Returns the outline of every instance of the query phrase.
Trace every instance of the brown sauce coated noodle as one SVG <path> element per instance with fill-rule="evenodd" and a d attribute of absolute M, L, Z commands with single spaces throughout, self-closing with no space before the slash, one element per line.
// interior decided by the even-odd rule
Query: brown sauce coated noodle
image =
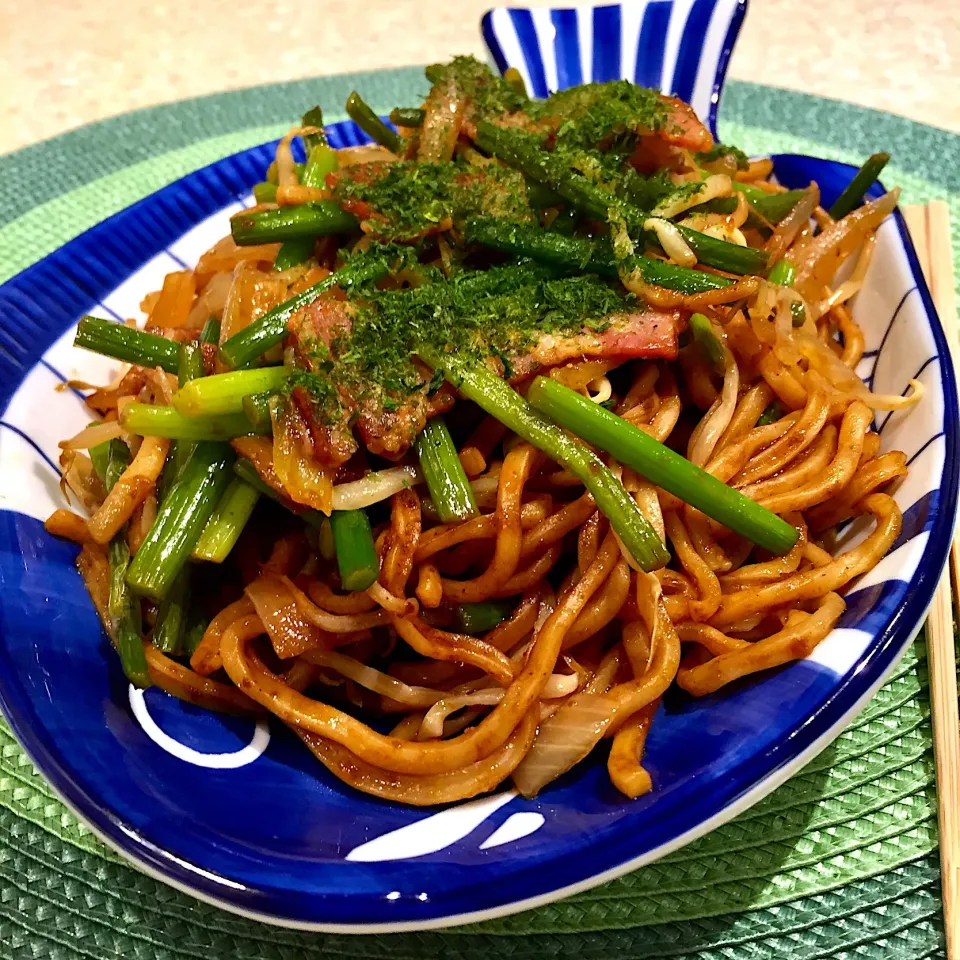
<path fill-rule="evenodd" d="M 710 368 L 695 342 L 683 347 L 678 362 L 636 360 L 559 368 L 555 375 L 589 393 L 588 376 L 613 386 L 611 404 L 619 416 L 686 455 L 701 436 L 704 469 L 796 526 L 800 539 L 784 556 L 771 556 L 634 472 L 620 470 L 623 485 L 672 550 L 670 562 L 650 575 L 633 569 L 591 495 L 570 475 L 487 416 L 464 431 L 459 455 L 476 493 L 480 515 L 461 522 L 439 523 L 421 484 L 402 489 L 378 507 L 379 580 L 365 592 L 343 592 L 322 534 L 280 531 L 261 556 L 242 540 L 237 549 L 240 577 L 213 615 L 187 663 L 145 644 L 149 673 L 156 686 L 193 703 L 232 713 L 272 714 L 294 731 L 329 772 L 359 791 L 407 804 L 430 805 L 461 800 L 492 790 L 509 778 L 531 796 L 609 739 L 608 774 L 616 788 L 631 799 L 656 788 L 643 764 L 645 744 L 663 694 L 674 684 L 693 697 L 712 694 L 735 680 L 806 657 L 831 630 L 844 610 L 843 590 L 882 559 L 900 533 L 901 514 L 889 492 L 907 472 L 903 453 L 881 450 L 868 395 L 835 372 L 857 365 L 865 339 L 846 304 L 831 304 L 817 256 L 848 252 L 847 237 L 831 222 L 817 240 L 801 234 L 799 266 L 808 306 L 827 303 L 827 310 L 784 339 L 782 323 L 752 306 L 763 298 L 766 281 L 745 277 L 723 290 L 689 297 L 634 281 L 633 290 L 656 306 L 706 312 L 723 338 L 727 373 Z M 51 516 L 47 528 L 82 545 L 78 563 L 101 617 L 109 623 L 109 573 L 106 544 L 129 529 L 132 549 L 150 511 L 169 441 L 146 437 L 121 479 L 107 495 L 81 453 L 64 450 L 64 484 L 92 514 L 88 522 L 64 509 Z M 218 309 L 236 327 L 283 299 L 290 283 L 316 282 L 304 269 L 270 275 L 278 244 L 245 249 L 225 240 L 202 260 L 203 269 L 168 284 L 153 304 L 154 328 L 177 339 Z M 136 369 L 89 399 L 108 421 L 131 399 L 168 403 L 168 385 L 158 372 Z M 459 605 L 506 601 L 506 617 L 480 636 L 464 633 L 455 617 Z M 283 495 L 268 438 L 238 440 L 234 447 Z M 866 529 L 856 546 L 836 548 L 831 532 L 850 519 Z M 288 163 L 283 169 L 284 202 L 294 202 L 299 187 Z M 758 417 L 774 402 L 781 408 L 772 423 L 757 426 Z M 256 288 L 257 303 L 243 301 L 243 284 Z M 862 230 L 877 225 L 861 215 Z"/>

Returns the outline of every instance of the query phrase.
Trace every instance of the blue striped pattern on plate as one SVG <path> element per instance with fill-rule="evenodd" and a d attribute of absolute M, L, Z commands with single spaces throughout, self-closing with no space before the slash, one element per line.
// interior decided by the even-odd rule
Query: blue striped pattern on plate
<path fill-rule="evenodd" d="M 485 14 L 480 29 L 494 63 L 501 72 L 512 66 L 520 71 L 532 96 L 544 97 L 553 91 L 582 83 L 624 79 L 673 94 L 692 104 L 696 112 L 716 136 L 717 105 L 728 61 L 746 10 L 746 0 L 630 0 L 620 4 L 584 5 L 573 8 L 523 7 L 497 7 Z"/>

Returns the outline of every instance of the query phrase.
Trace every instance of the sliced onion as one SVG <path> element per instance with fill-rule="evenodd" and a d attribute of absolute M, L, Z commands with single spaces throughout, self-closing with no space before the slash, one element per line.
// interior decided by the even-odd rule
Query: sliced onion
<path fill-rule="evenodd" d="M 227 291 L 221 318 L 221 342 L 232 336 L 274 307 L 288 298 L 288 285 L 281 275 L 272 271 L 268 272 L 261 271 L 256 261 L 242 260 L 231 273 L 232 281 Z"/>
<path fill-rule="evenodd" d="M 809 222 L 814 210 L 819 205 L 819 190 L 816 184 L 811 184 L 804 196 L 778 225 L 764 247 L 769 255 L 768 262 L 772 264 L 779 260 L 795 239 L 801 228 Z"/>
<path fill-rule="evenodd" d="M 562 659 L 566 666 L 570 669 L 577 679 L 578 688 L 587 684 L 591 678 L 591 671 L 582 665 L 571 654 L 564 654 Z"/>
<path fill-rule="evenodd" d="M 64 450 L 59 459 L 61 470 L 60 488 L 68 504 L 72 502 L 67 490 L 74 494 L 88 513 L 93 514 L 100 508 L 106 494 L 103 484 L 97 475 L 88 456 L 72 450 Z"/>
<path fill-rule="evenodd" d="M 817 236 L 806 239 L 799 243 L 790 251 L 789 258 L 796 268 L 795 288 L 804 296 L 810 298 L 819 296 L 824 286 L 830 283 L 839 266 L 859 245 L 895 208 L 901 192 L 897 187 L 883 196 L 864 205 L 840 220 L 829 225 Z"/>
<path fill-rule="evenodd" d="M 422 483 L 422 475 L 416 466 L 403 466 L 370 473 L 358 480 L 333 486 L 333 510 L 344 510 L 361 509 L 390 498 L 396 493 L 412 485 Z"/>
<path fill-rule="evenodd" d="M 818 304 L 816 310 L 817 318 L 821 317 L 835 307 L 844 303 L 855 295 L 862 287 L 862 281 L 850 279 L 842 283 Z"/>
<path fill-rule="evenodd" d="M 131 365 L 123 363 L 120 370 L 109 384 L 103 385 L 93 384 L 80 379 L 71 379 L 58 383 L 54 389 L 57 392 L 61 392 L 67 389 L 80 390 L 91 390 L 105 393 L 116 391 L 121 385 L 123 381 L 131 369 Z"/>
<path fill-rule="evenodd" d="M 790 304 L 793 299 L 789 297 L 779 297 L 775 309 L 775 339 L 773 353 L 784 365 L 791 366 L 799 362 L 801 355 L 795 341 L 794 335 L 793 316 Z"/>
<path fill-rule="evenodd" d="M 172 404 L 172 399 L 178 388 L 177 378 L 158 367 L 156 368 L 144 368 L 144 374 L 147 381 L 153 388 L 154 398 L 168 406 Z"/>
<path fill-rule="evenodd" d="M 664 631 L 664 623 L 668 625 L 670 631 L 673 631 L 673 625 L 663 608 L 662 599 L 662 586 L 656 576 L 642 571 L 636 579 L 636 595 L 637 607 L 645 626 L 649 640 L 647 660 L 644 673 L 650 669 L 656 649 L 662 641 L 661 635 Z"/>
<path fill-rule="evenodd" d="M 386 148 L 378 144 L 368 144 L 360 146 L 339 148 L 337 152 L 339 168 L 353 165 L 369 163 L 395 163 L 400 159 Z"/>
<path fill-rule="evenodd" d="M 551 368 L 548 372 L 548 376 L 575 391 L 580 391 L 592 383 L 600 380 L 613 368 L 619 365 L 619 359 L 611 358 L 604 359 L 575 360 Z"/>
<path fill-rule="evenodd" d="M 524 796 L 531 797 L 546 785 L 569 770 L 590 753 L 603 736 L 611 721 L 616 709 L 612 701 L 601 694 L 581 692 L 565 703 L 556 713 L 541 724 L 533 745 L 513 774 L 514 783 Z"/>
<path fill-rule="evenodd" d="M 442 734 L 444 738 L 449 737 L 463 730 L 484 711 L 482 707 L 471 707 L 461 710 L 458 715 L 448 719 L 444 722 Z M 400 739 L 411 740 L 417 738 L 424 715 L 423 712 L 414 712 L 406 715 L 402 721 L 391 730 L 390 735 Z"/>
<path fill-rule="evenodd" d="M 724 346 L 725 371 L 721 393 L 698 424 L 690 438 L 688 458 L 695 464 L 702 467 L 710 458 L 720 438 L 732 419 L 738 399 L 740 378 L 738 365 L 731 351 Z"/>
<path fill-rule="evenodd" d="M 228 234 L 200 257 L 195 272 L 197 276 L 205 279 L 202 292 L 192 307 L 187 326 L 195 329 L 200 327 L 212 313 L 222 313 L 233 278 L 234 271 L 239 264 L 251 261 L 258 263 L 273 263 L 280 248 L 280 243 L 239 246 Z"/>
<path fill-rule="evenodd" d="M 695 266 L 697 262 L 695 255 L 683 237 L 676 225 L 667 220 L 655 217 L 647 218 L 643 226 L 644 230 L 653 231 L 670 261 L 682 266 L 689 267 Z"/>
<path fill-rule="evenodd" d="M 877 247 L 877 234 L 874 232 L 867 236 L 864 241 L 854 272 L 850 280 L 863 282 Z"/>
<path fill-rule="evenodd" d="M 733 213 L 726 215 L 726 219 L 730 222 L 732 226 L 739 228 L 746 222 L 750 215 L 751 211 L 750 205 L 744 193 L 738 192 L 737 196 L 738 200 L 737 206 Z"/>
<path fill-rule="evenodd" d="M 306 425 L 298 412 L 294 410 L 279 411 L 271 408 L 271 416 L 273 423 L 273 465 L 277 478 L 287 494 L 294 502 L 320 511 L 329 515 L 333 507 L 333 497 L 332 470 L 316 463 L 308 452 L 308 442 Z"/>
<path fill-rule="evenodd" d="M 233 280 L 231 271 L 224 270 L 213 274 L 202 290 L 194 304 L 188 317 L 186 327 L 191 330 L 200 328 L 210 316 L 222 317 Z"/>
<path fill-rule="evenodd" d="M 629 473 L 625 472 L 626 481 L 625 485 L 643 515 L 654 528 L 662 541 L 666 541 L 665 527 L 662 509 L 657 488 L 630 469 Z"/>
<path fill-rule="evenodd" d="M 556 598 L 552 591 L 551 591 L 540 600 L 538 612 L 533 631 L 533 636 L 536 637 L 546 621 L 554 612 L 556 605 Z"/>
<path fill-rule="evenodd" d="M 328 638 L 320 629 L 307 621 L 300 613 L 293 597 L 280 578 L 268 575 L 261 577 L 247 585 L 246 592 L 260 619 L 279 658 L 287 659 L 323 645 Z"/>
<path fill-rule="evenodd" d="M 721 223 L 707 224 L 700 228 L 701 232 L 712 237 L 729 242 L 735 243 L 740 246 L 747 246 L 747 240 L 739 228 L 731 224 Z"/>
<path fill-rule="evenodd" d="M 747 311 L 752 331 L 761 344 L 773 344 L 775 340 L 775 330 L 770 321 L 776 311 L 777 297 L 777 287 L 764 280 L 759 283 L 756 296 Z"/>
<path fill-rule="evenodd" d="M 877 242 L 877 235 L 875 231 L 867 236 L 864 241 L 854 270 L 851 276 L 820 302 L 817 308 L 817 317 L 822 316 L 835 307 L 849 300 L 861 289 L 874 254 Z"/>
<path fill-rule="evenodd" d="M 750 206 L 743 193 L 737 193 L 737 206 L 731 214 L 713 213 L 693 213 L 681 220 L 683 225 L 695 230 L 725 239 L 732 239 L 736 236 L 744 240 L 742 245 L 746 245 L 746 241 L 739 229 L 749 217 L 751 210 Z"/>
<path fill-rule="evenodd" d="M 470 485 L 478 502 L 478 507 L 483 509 L 494 505 L 499 488 L 499 464 L 495 470 L 492 465 L 485 474 L 471 481 Z"/>
<path fill-rule="evenodd" d="M 329 633 L 338 634 L 350 633 L 388 624 L 389 620 L 387 612 L 381 609 L 351 614 L 336 614 L 328 612 L 317 605 L 301 590 L 286 577 L 277 577 L 293 598 L 302 617 L 315 626 Z"/>
<path fill-rule="evenodd" d="M 569 674 L 553 674 L 549 677 L 540 694 L 541 699 L 556 699 L 568 696 L 576 691 L 580 685 L 580 677 L 577 672 Z"/>
<path fill-rule="evenodd" d="M 851 395 L 874 409 L 891 411 L 911 407 L 920 401 L 925 393 L 925 388 L 919 381 L 911 379 L 908 384 L 912 392 L 905 396 L 872 393 L 852 369 L 848 367 L 824 344 L 813 336 L 805 335 L 798 339 L 798 347 L 801 353 L 808 361 L 812 369 L 823 375 L 827 381 L 840 391 Z"/>
<path fill-rule="evenodd" d="M 633 556 L 616 532 L 612 531 L 623 559 L 634 572 L 640 572 L 642 568 Z"/>
<path fill-rule="evenodd" d="M 377 581 L 368 588 L 366 594 L 385 610 L 400 616 L 409 617 L 415 615 L 419 608 L 416 598 L 404 598 L 398 597 L 390 592 Z"/>
<path fill-rule="evenodd" d="M 439 699 L 432 705 L 423 718 L 418 737 L 421 740 L 441 738 L 445 731 L 445 722 L 450 715 L 468 706 L 494 706 L 502 700 L 506 691 L 500 688 L 487 688 L 454 695 L 444 695 L 443 699 Z M 554 674 L 549 677 L 540 694 L 541 699 L 557 699 L 568 696 L 576 691 L 581 682 L 577 672 L 567 675 Z"/>
<path fill-rule="evenodd" d="M 60 442 L 59 446 L 65 450 L 74 450 L 87 449 L 120 437 L 122 433 L 122 429 L 118 420 L 115 420 L 96 424 L 86 427 L 69 440 Z"/>

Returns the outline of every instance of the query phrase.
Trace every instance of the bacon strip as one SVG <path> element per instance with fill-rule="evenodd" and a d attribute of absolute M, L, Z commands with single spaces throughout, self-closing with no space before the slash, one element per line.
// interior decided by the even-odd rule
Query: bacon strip
<path fill-rule="evenodd" d="M 624 362 L 631 359 L 675 359 L 678 354 L 678 335 L 681 321 L 679 311 L 646 310 L 612 317 L 610 326 L 602 332 L 585 331 L 577 335 L 566 337 L 543 336 L 537 345 L 527 354 L 513 362 L 513 381 L 521 380 L 540 369 L 552 367 L 574 360 L 597 359 L 614 359 Z"/>
<path fill-rule="evenodd" d="M 540 371 L 573 361 L 600 359 L 622 362 L 632 359 L 676 359 L 678 352 L 678 334 L 682 324 L 680 311 L 647 308 L 636 312 L 610 315 L 606 329 L 596 331 L 586 330 L 570 336 L 543 335 L 531 350 L 511 362 L 510 382 L 518 382 Z M 403 457 L 430 417 L 438 412 L 437 404 L 430 402 L 425 387 L 405 397 L 394 410 L 387 410 L 371 396 L 356 400 L 340 388 L 343 416 L 338 424 L 320 423 L 308 395 L 299 388 L 293 392 L 293 399 L 310 428 L 315 458 L 323 465 L 339 466 L 357 449 L 348 423 L 354 422 L 356 435 L 369 452 L 395 461 Z M 334 338 L 348 335 L 352 320 L 352 309 L 349 302 L 332 296 L 323 296 L 291 320 L 291 333 L 294 345 L 308 363 L 311 351 L 321 344 L 329 348 Z M 424 367 L 422 380 L 429 381 L 429 371 Z"/>

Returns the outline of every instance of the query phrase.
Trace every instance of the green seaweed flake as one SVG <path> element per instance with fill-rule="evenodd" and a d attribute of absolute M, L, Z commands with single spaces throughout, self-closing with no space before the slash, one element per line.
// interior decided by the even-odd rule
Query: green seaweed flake
<path fill-rule="evenodd" d="M 586 329 L 604 329 L 609 315 L 624 310 L 632 298 L 618 293 L 610 284 L 591 276 L 512 283 L 508 275 L 485 291 L 476 291 L 475 274 L 464 274 L 447 283 L 424 288 L 412 293 L 383 293 L 359 311 L 350 337 L 350 354 L 363 374 L 388 386 L 418 388 L 420 378 L 411 376 L 409 354 L 421 342 L 438 349 L 466 350 L 480 356 L 514 356 L 529 348 L 544 334 L 567 335 Z"/>
<path fill-rule="evenodd" d="M 429 65 L 424 73 L 432 85 L 445 88 L 468 100 L 471 114 L 475 116 L 494 117 L 517 111 L 528 102 L 499 76 L 495 75 L 487 66 L 472 56 L 456 56 L 450 63 Z"/>
<path fill-rule="evenodd" d="M 349 209 L 364 203 L 372 212 L 367 222 L 372 232 L 387 239 L 402 241 L 414 240 L 433 232 L 448 222 L 458 223 L 470 216 L 483 213 L 509 220 L 528 220 L 532 217 L 525 181 L 519 173 L 506 167 L 493 165 L 480 169 L 461 162 L 441 163 L 398 162 L 360 165 L 350 175 L 338 179 L 334 189 L 335 198 Z"/>
<path fill-rule="evenodd" d="M 624 140 L 632 142 L 638 134 L 653 133 L 663 128 L 668 118 L 668 109 L 658 91 L 637 86 L 624 79 L 602 83 L 590 83 L 559 91 L 544 101 L 532 105 L 527 111 L 535 118 L 559 117 L 561 122 L 554 135 L 557 149 L 608 149 Z"/>
<path fill-rule="evenodd" d="M 611 316 L 631 309 L 636 300 L 602 279 L 588 275 L 559 279 L 542 279 L 542 270 L 508 267 L 459 274 L 452 280 L 403 291 L 380 291 L 355 301 L 351 330 L 333 339 L 328 360 L 317 366 L 318 355 L 300 351 L 312 368 L 310 373 L 295 373 L 329 421 L 340 408 L 338 390 L 344 390 L 355 402 L 374 400 L 382 405 L 387 397 L 394 405 L 428 385 L 429 373 L 413 359 L 418 345 L 427 344 L 435 349 L 468 352 L 479 359 L 498 357 L 509 377 L 511 361 L 531 348 L 543 335 L 568 336 L 587 330 L 600 332 L 609 326 Z"/>
<path fill-rule="evenodd" d="M 734 159 L 739 170 L 746 170 L 749 166 L 749 158 L 743 151 L 736 147 L 717 143 L 710 150 L 698 153 L 695 156 L 698 163 L 702 164 L 714 162 L 724 157 L 729 156 Z"/>
<path fill-rule="evenodd" d="M 281 394 L 288 399 L 296 388 L 307 394 L 318 422 L 330 426 L 339 420 L 342 409 L 342 403 L 330 372 L 333 366 L 329 361 L 317 363 L 318 354 L 310 351 L 312 369 L 296 368 L 292 370 Z"/>

